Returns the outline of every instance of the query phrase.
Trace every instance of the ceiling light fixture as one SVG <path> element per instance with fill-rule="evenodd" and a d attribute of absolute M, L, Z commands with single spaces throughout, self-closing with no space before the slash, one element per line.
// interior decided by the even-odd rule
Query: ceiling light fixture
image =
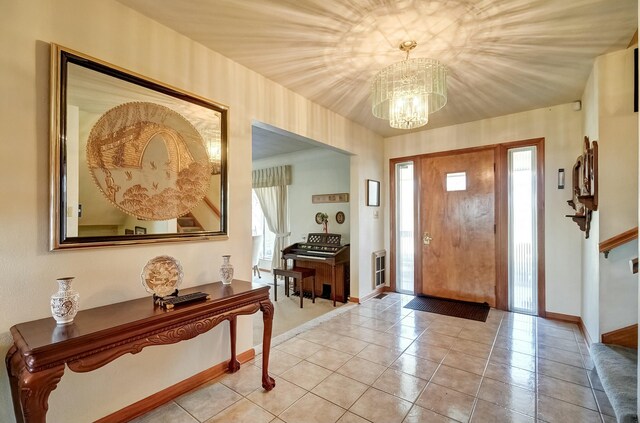
<path fill-rule="evenodd" d="M 411 129 L 427 125 L 429 114 L 441 109 L 447 103 L 446 84 L 446 67 L 437 60 L 428 58 L 421 58 L 409 59 L 409 54 L 417 45 L 417 41 L 404 41 L 399 46 L 400 50 L 407 53 L 405 60 L 393 64 L 381 70 L 375 77 L 371 87 L 372 105 L 372 112 L 374 116 L 383 119 L 388 119 L 391 127 L 401 129 Z"/>

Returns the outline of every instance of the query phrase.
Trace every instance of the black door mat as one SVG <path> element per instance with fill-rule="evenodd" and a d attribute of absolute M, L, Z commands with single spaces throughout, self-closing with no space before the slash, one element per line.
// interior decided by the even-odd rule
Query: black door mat
<path fill-rule="evenodd" d="M 490 308 L 487 303 L 476 303 L 425 296 L 417 296 L 403 307 L 406 308 L 467 319 L 485 322 L 487 318 Z"/>
<path fill-rule="evenodd" d="M 382 293 L 372 298 L 378 299 L 382 299 L 388 295 L 384 293 Z"/>

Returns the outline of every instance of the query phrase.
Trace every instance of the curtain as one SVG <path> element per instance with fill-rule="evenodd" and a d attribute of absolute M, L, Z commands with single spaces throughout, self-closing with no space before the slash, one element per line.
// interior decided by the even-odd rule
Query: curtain
<path fill-rule="evenodd" d="M 267 223 L 269 230 L 276 235 L 274 243 L 272 261 L 272 268 L 280 268 L 281 252 L 288 244 L 289 230 L 287 186 L 291 184 L 291 166 L 279 166 L 271 168 L 255 170 L 252 173 L 252 185 L 258 199 Z"/>

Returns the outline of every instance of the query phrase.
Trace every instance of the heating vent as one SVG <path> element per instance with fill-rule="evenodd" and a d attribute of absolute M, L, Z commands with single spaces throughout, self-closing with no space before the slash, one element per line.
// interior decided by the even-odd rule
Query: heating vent
<path fill-rule="evenodd" d="M 382 285 L 385 285 L 386 256 L 386 250 L 380 250 L 372 253 L 372 275 L 373 287 L 374 289 Z"/>

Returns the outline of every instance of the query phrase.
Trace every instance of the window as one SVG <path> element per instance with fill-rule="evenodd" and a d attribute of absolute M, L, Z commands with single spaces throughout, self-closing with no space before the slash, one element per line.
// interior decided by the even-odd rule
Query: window
<path fill-rule="evenodd" d="M 453 191 L 466 191 L 466 172 L 456 172 L 454 173 L 446 173 L 446 192 Z"/>
<path fill-rule="evenodd" d="M 275 235 L 269 229 L 258 199 L 254 191 L 252 189 L 252 235 L 262 235 L 262 247 L 259 256 L 261 260 L 271 260 L 273 255 L 273 248 L 275 240 Z"/>

